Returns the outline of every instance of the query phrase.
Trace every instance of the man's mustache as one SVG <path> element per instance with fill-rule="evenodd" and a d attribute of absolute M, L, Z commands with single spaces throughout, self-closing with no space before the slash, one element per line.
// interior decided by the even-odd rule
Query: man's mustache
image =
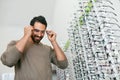
<path fill-rule="evenodd" d="M 43 38 L 43 36 L 39 36 L 35 35 L 34 37 L 41 38 L 39 39 Z"/>

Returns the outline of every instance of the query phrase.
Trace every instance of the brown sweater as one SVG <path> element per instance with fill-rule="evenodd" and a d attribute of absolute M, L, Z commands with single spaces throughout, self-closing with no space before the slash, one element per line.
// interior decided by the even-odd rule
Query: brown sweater
<path fill-rule="evenodd" d="M 10 67 L 15 66 L 15 80 L 52 80 L 52 70 L 51 63 L 55 64 L 57 66 L 62 69 L 64 69 L 68 66 L 68 62 L 67 60 L 63 61 L 58 61 L 56 58 L 54 51 L 50 46 L 44 45 L 42 43 L 38 44 L 33 44 L 28 47 L 25 48 L 24 53 L 21 54 L 17 49 L 15 45 L 16 43 L 16 41 L 13 41 L 9 43 L 7 48 L 5 52 L 2 54 L 1 59 L 1 60 L 3 64 L 8 66 Z"/>

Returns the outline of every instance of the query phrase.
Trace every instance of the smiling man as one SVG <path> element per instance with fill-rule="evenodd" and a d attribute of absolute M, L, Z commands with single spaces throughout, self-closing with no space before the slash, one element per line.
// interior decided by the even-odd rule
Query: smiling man
<path fill-rule="evenodd" d="M 66 57 L 64 53 L 60 47 L 59 46 L 56 40 L 56 33 L 50 30 L 46 30 L 47 28 L 47 24 L 46 19 L 42 16 L 37 16 L 32 19 L 30 23 L 30 26 L 26 26 L 24 29 L 24 33 L 23 37 L 20 40 L 16 41 L 12 41 L 8 44 L 7 48 L 4 52 L 1 57 L 1 60 L 3 64 L 8 66 L 10 67 L 14 66 L 15 68 L 15 80 L 52 80 L 52 70 L 51 63 L 55 64 L 58 67 L 62 69 L 64 69 L 68 66 L 68 62 Z M 48 38 L 51 43 L 53 48 L 47 45 L 44 45 L 41 41 L 43 38 L 46 32 Z"/>

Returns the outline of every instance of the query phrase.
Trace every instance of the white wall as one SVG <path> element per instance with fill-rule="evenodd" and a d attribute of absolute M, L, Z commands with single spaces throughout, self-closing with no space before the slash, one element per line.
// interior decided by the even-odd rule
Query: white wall
<path fill-rule="evenodd" d="M 0 0 L 0 24 L 5 25 L 25 25 L 29 24 L 29 21 L 32 17 L 40 15 L 44 15 L 47 19 L 50 24 L 52 23 L 54 8 L 55 0 L 49 0 L 51 1 L 47 0 Z"/>

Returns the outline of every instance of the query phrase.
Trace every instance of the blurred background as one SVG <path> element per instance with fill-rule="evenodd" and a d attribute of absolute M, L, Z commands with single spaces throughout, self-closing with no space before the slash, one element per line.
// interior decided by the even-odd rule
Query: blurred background
<path fill-rule="evenodd" d="M 23 34 L 24 27 L 29 25 L 30 20 L 35 16 L 41 15 L 45 16 L 48 23 L 48 29 L 50 29 L 54 30 L 57 34 L 57 40 L 60 45 L 64 51 L 68 59 L 69 63 L 68 69 L 62 70 L 58 68 L 56 68 L 53 64 L 53 80 L 120 80 L 120 26 L 120 0 L 0 0 L 0 56 L 6 48 L 7 44 L 12 40 L 16 40 L 22 38 Z M 14 68 L 10 68 L 3 65 L 0 60 L 0 80 L 13 80 L 14 72 Z M 46 44 L 51 45 L 45 35 L 45 38 L 41 41 Z"/>

